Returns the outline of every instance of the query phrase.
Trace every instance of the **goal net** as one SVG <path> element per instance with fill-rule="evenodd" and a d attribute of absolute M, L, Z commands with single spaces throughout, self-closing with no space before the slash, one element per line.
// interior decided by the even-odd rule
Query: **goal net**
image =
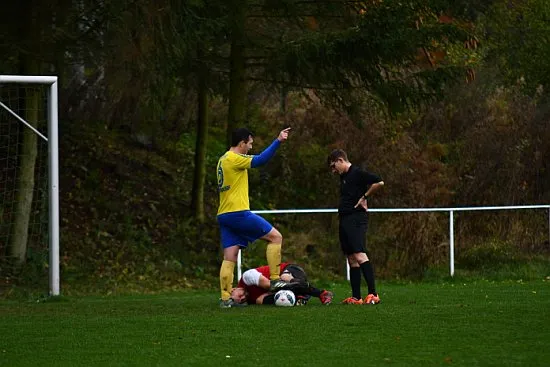
<path fill-rule="evenodd" d="M 49 279 L 49 295 L 59 295 L 59 225 L 58 180 L 57 111 L 57 77 L 47 76 L 26 76 L 0 75 L 0 269 L 5 268 L 1 273 L 11 274 L 30 260 L 38 271 L 37 279 Z M 10 278 L 6 277 L 0 281 L 0 286 L 10 284 Z"/>

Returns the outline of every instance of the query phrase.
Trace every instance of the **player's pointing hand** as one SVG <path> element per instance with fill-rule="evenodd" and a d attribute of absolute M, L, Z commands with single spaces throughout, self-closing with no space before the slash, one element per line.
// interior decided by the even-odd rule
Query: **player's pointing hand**
<path fill-rule="evenodd" d="M 285 142 L 283 141 L 287 140 L 289 132 L 292 129 L 289 127 L 284 129 L 283 129 L 280 133 L 277 139 L 281 142 Z"/>

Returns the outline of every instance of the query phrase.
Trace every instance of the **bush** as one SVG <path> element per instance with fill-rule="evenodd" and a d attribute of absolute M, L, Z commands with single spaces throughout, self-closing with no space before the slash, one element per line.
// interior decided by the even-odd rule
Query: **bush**
<path fill-rule="evenodd" d="M 512 264 L 518 261 L 518 253 L 510 243 L 493 240 L 489 242 L 477 245 L 465 250 L 457 256 L 457 265 L 465 269 L 476 270 L 482 268 L 488 268 L 501 266 L 505 264 Z"/>

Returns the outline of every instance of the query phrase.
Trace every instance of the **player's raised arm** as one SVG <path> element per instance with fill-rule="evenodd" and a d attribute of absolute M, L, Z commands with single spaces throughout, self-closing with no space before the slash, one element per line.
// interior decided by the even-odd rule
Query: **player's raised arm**
<path fill-rule="evenodd" d="M 291 128 L 289 127 L 282 130 L 279 134 L 277 138 L 263 151 L 258 155 L 253 156 L 251 164 L 251 168 L 253 168 L 266 164 L 274 155 L 276 151 L 282 142 L 288 139 L 288 135 Z"/>

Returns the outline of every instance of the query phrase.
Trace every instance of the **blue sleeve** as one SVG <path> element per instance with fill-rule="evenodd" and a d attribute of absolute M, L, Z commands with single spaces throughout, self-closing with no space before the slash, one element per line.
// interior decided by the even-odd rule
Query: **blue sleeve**
<path fill-rule="evenodd" d="M 254 155 L 251 164 L 251 168 L 253 168 L 266 164 L 274 155 L 276 151 L 280 145 L 280 141 L 276 138 L 267 148 L 258 155 Z"/>

